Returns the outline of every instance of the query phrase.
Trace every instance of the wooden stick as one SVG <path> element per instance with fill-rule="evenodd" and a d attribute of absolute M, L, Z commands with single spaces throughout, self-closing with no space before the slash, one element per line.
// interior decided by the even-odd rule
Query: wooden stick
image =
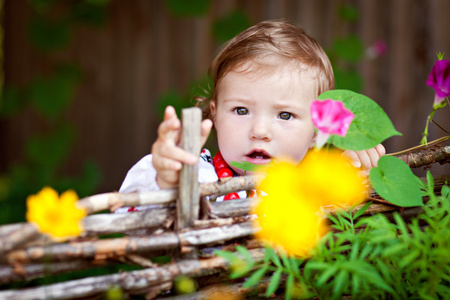
<path fill-rule="evenodd" d="M 400 159 L 406 162 L 411 168 L 415 168 L 423 166 L 430 165 L 433 163 L 438 162 L 442 164 L 450 162 L 450 146 L 434 146 L 424 149 L 420 149 L 415 151 L 402 154 L 397 156 Z"/>
<path fill-rule="evenodd" d="M 79 206 L 85 208 L 88 214 L 90 214 L 101 211 L 108 210 L 114 211 L 116 209 L 122 206 L 135 206 L 157 204 L 168 204 L 173 202 L 176 198 L 178 194 L 178 189 L 165 189 L 165 190 L 137 193 L 105 193 L 91 196 L 80 199 L 77 203 Z"/>
<path fill-rule="evenodd" d="M 68 261 L 45 263 L 37 263 L 24 265 L 20 264 L 9 266 L 0 266 L 0 284 L 6 284 L 23 280 L 29 280 L 46 276 L 51 275 L 63 274 L 69 272 L 78 271 L 112 264 L 112 262 L 103 260 L 97 261 L 92 261 L 76 259 L 73 259 Z"/>
<path fill-rule="evenodd" d="M 200 198 L 198 176 L 198 164 L 192 165 L 183 164 L 180 174 L 179 191 L 179 199 L 177 202 L 177 220 L 176 227 L 179 229 L 192 226 L 193 222 L 198 219 L 199 211 L 199 204 Z M 200 154 L 201 142 L 201 120 L 202 116 L 201 109 L 197 107 L 185 109 L 182 110 L 182 132 L 180 145 L 184 150 L 197 156 Z"/>
<path fill-rule="evenodd" d="M 173 220 L 173 209 L 167 208 L 162 209 L 154 209 L 141 212 L 136 212 L 124 214 L 104 214 L 88 216 L 84 219 L 85 235 L 94 235 L 121 232 L 131 232 L 135 230 L 148 228 L 152 231 L 158 228 L 168 228 Z M 37 236 L 40 240 L 42 244 L 46 239 L 37 233 L 35 227 L 28 223 L 19 223 L 0 226 L 0 253 L 4 253 L 32 241 L 31 236 Z M 258 198 L 252 198 L 221 202 L 215 202 L 211 203 L 211 211 L 213 215 L 221 218 L 240 217 L 249 215 L 251 205 L 256 205 Z M 378 203 L 373 203 L 366 213 L 373 213 L 400 210 L 400 208 L 390 205 Z M 446 182 L 450 182 L 450 174 L 434 176 L 435 188 L 438 191 Z M 252 181 L 255 179 L 248 177 L 239 177 L 235 179 L 245 178 Z M 371 196 L 376 196 L 376 192 L 372 191 Z M 20 234 L 23 232 L 28 232 L 31 234 Z M 8 236 L 13 233 L 12 237 Z"/>
<path fill-rule="evenodd" d="M 227 262 L 220 257 L 211 257 L 213 258 L 201 259 L 194 262 L 186 260 L 182 263 L 186 265 L 199 266 L 196 268 L 190 268 L 182 267 L 178 264 L 170 264 L 157 268 L 153 268 L 102 276 L 92 277 L 44 286 L 19 290 L 14 290 L 0 291 L 0 299 L 20 299 L 24 300 L 31 299 L 68 299 L 85 297 L 97 295 L 106 291 L 113 286 L 118 286 L 128 293 L 135 291 L 139 291 L 143 289 L 171 281 L 177 276 L 181 274 L 195 277 L 207 275 L 227 267 Z M 260 249 L 253 249 L 249 252 L 257 263 L 263 260 L 264 254 L 264 250 Z"/>
<path fill-rule="evenodd" d="M 155 235 L 143 237 L 129 237 L 97 240 L 93 241 L 74 242 L 61 244 L 52 244 L 45 246 L 34 246 L 27 248 L 10 251 L 6 256 L 0 258 L 2 260 L 6 259 L 7 263 L 13 265 L 34 262 L 42 262 L 46 260 L 55 261 L 61 261 L 79 258 L 88 259 L 102 259 L 115 258 L 132 254 L 139 254 L 143 255 L 162 250 L 166 251 L 180 249 L 180 246 L 189 247 L 212 244 L 249 236 L 256 232 L 250 222 L 243 223 L 197 230 L 193 230 L 179 233 L 168 233 L 160 235 Z"/>
<path fill-rule="evenodd" d="M 96 195 L 84 198 L 79 201 L 79 205 L 87 209 L 89 214 L 100 211 L 116 208 L 122 206 L 134 206 L 154 204 L 170 204 L 175 200 L 178 194 L 178 189 L 171 189 L 169 190 L 164 190 L 140 193 L 121 194 L 119 193 L 108 193 Z M 396 155 L 399 158 L 409 164 L 409 166 L 414 168 L 435 163 L 444 163 L 450 159 L 450 146 L 432 146 L 431 148 L 423 149 L 416 149 L 409 152 Z M 202 196 L 213 195 L 222 195 L 234 191 L 251 189 L 258 185 L 263 176 L 244 176 L 233 178 L 224 182 L 206 183 L 200 184 L 200 193 Z"/>

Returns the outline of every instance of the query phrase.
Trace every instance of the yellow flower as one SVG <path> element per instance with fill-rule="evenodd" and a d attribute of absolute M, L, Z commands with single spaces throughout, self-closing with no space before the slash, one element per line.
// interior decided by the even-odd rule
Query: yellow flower
<path fill-rule="evenodd" d="M 55 240 L 65 240 L 71 237 L 78 236 L 83 232 L 80 222 L 86 215 L 85 210 L 77 207 L 76 204 L 78 197 L 74 191 L 70 190 L 66 191 L 59 197 L 56 191 L 49 187 L 44 187 L 38 194 L 28 196 L 27 201 L 27 207 L 26 218 L 28 222 L 35 224 L 40 232 L 48 234 Z"/>
<path fill-rule="evenodd" d="M 258 188 L 268 194 L 253 210 L 253 214 L 256 214 L 255 225 L 261 229 L 256 236 L 265 241 L 281 247 L 290 254 L 307 257 L 320 238 L 327 232 L 322 207 L 326 205 L 335 205 L 342 206 L 348 204 L 354 204 L 363 200 L 366 195 L 367 188 L 364 184 L 364 179 L 358 175 L 358 169 L 354 168 L 340 152 L 320 150 L 311 153 L 297 166 L 285 161 L 274 164 L 267 169 L 266 177 Z"/>
<path fill-rule="evenodd" d="M 363 201 L 368 194 L 368 187 L 365 183 L 365 179 L 360 174 L 360 169 L 354 167 L 348 158 L 342 155 L 341 150 L 316 150 L 310 152 L 302 161 L 298 166 L 299 170 L 298 181 L 298 189 L 302 191 L 309 200 L 321 203 L 322 206 L 331 205 L 340 207 L 345 206 L 353 206 Z"/>

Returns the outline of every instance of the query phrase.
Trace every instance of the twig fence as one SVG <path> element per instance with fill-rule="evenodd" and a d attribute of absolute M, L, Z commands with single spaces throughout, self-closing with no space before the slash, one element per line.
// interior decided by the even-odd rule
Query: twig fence
<path fill-rule="evenodd" d="M 203 278 L 211 288 L 225 279 L 219 275 L 227 270 L 226 262 L 221 258 L 213 255 L 210 250 L 214 247 L 233 251 L 236 241 L 248 248 L 255 261 L 261 261 L 264 255 L 263 245 L 251 237 L 255 232 L 248 217 L 250 209 L 260 198 L 252 198 L 208 203 L 206 196 L 213 195 L 217 196 L 237 191 L 253 189 L 262 178 L 254 176 L 235 177 L 225 181 L 199 184 L 197 180 L 197 166 L 184 165 L 181 173 L 179 189 L 164 190 L 142 193 L 110 193 L 95 195 L 79 200 L 79 205 L 85 208 L 89 215 L 83 220 L 84 230 L 83 236 L 65 243 L 57 243 L 42 235 L 29 223 L 11 224 L 0 226 L 0 285 L 6 285 L 19 281 L 25 281 L 50 275 L 55 275 L 121 263 L 140 266 L 140 270 L 90 277 L 35 287 L 0 291 L 0 299 L 70 299 L 100 296 L 112 287 L 118 287 L 128 294 L 146 294 L 148 299 L 158 297 L 162 292 L 172 290 L 174 279 L 180 275 Z M 201 114 L 198 108 L 190 108 L 182 111 L 183 132 L 181 141 L 183 148 L 193 153 L 200 153 L 200 130 Z M 397 156 L 412 167 L 426 166 L 438 162 L 442 164 L 450 162 L 450 146 L 433 146 Z M 420 208 L 403 208 L 389 204 L 372 191 L 369 198 L 374 201 L 365 214 L 383 213 L 388 215 L 397 210 L 405 219 L 418 214 Z M 98 213 L 107 210 L 113 210 L 122 206 L 135 206 L 159 203 L 158 208 L 124 214 Z M 100 236 L 116 233 L 129 233 L 146 232 L 138 237 L 133 236 L 99 239 Z M 171 256 L 172 263 L 159 265 L 149 259 L 162 255 Z M 437 189 L 450 180 L 450 174 L 434 177 Z M 239 283 L 222 288 L 233 293 L 244 293 Z M 210 290 L 183 297 L 208 298 Z M 263 281 L 259 284 L 264 287 Z"/>

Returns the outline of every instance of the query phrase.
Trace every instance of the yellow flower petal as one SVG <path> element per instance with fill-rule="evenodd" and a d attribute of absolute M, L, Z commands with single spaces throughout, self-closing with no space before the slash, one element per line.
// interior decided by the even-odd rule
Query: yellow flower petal
<path fill-rule="evenodd" d="M 30 195 L 27 199 L 27 209 L 26 218 L 28 222 L 35 224 L 40 232 L 48 234 L 55 240 L 64 240 L 71 237 L 80 235 L 82 231 L 80 224 L 81 219 L 86 216 L 86 212 L 82 209 L 78 208 L 76 204 L 78 197 L 75 192 L 70 190 L 65 192 L 59 197 L 56 191 L 48 187 L 44 187 L 37 195 Z"/>
<path fill-rule="evenodd" d="M 254 208 L 252 213 L 258 217 L 254 222 L 256 226 L 260 228 L 257 237 L 281 247 L 291 254 L 302 256 L 307 256 L 320 239 L 327 231 L 322 211 L 322 207 L 326 205 L 334 205 L 341 206 L 347 204 L 352 205 L 363 200 L 367 193 L 367 188 L 364 183 L 364 179 L 359 176 L 358 172 L 339 151 L 312 151 L 297 167 L 283 160 L 267 169 L 266 177 L 258 188 L 267 193 L 260 203 Z"/>

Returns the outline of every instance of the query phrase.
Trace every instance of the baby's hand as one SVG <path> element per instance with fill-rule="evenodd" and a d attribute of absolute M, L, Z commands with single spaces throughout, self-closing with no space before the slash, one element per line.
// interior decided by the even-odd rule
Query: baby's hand
<path fill-rule="evenodd" d="M 164 189 L 174 187 L 178 184 L 180 171 L 183 163 L 190 164 L 192 165 L 198 162 L 198 157 L 180 148 L 178 144 L 179 144 L 181 136 L 181 122 L 178 118 L 175 110 L 172 106 L 168 106 L 165 111 L 163 122 L 159 125 L 158 132 L 158 137 L 152 146 L 152 152 L 153 156 L 152 163 L 157 172 L 157 182 L 160 188 Z M 212 126 L 211 120 L 203 120 L 201 126 L 201 142 L 203 146 L 211 130 Z"/>
<path fill-rule="evenodd" d="M 386 153 L 384 146 L 380 144 L 373 148 L 366 150 L 359 151 L 355 151 L 347 150 L 343 153 L 352 160 L 354 166 L 359 168 L 360 166 L 368 175 L 368 173 L 372 167 L 376 167 L 379 159 L 382 156 Z"/>

